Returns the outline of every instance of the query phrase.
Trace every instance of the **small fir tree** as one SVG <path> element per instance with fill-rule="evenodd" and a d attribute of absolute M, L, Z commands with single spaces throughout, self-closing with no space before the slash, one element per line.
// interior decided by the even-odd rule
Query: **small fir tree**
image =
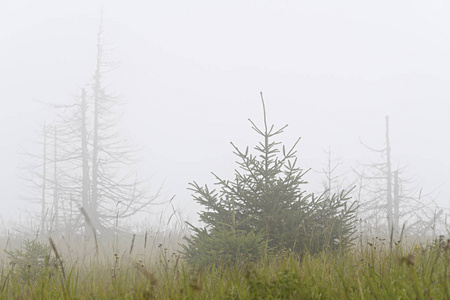
<path fill-rule="evenodd" d="M 263 140 L 254 147 L 256 154 L 250 154 L 248 146 L 243 152 L 231 142 L 234 152 L 239 158 L 234 180 L 224 180 L 213 173 L 220 188 L 211 190 L 206 186 L 201 186 L 194 182 L 190 184 L 194 199 L 206 209 L 200 213 L 200 220 L 207 225 L 205 229 L 194 228 L 194 236 L 185 239 L 189 242 L 184 249 L 184 254 L 188 261 L 195 262 L 196 255 L 213 248 L 222 249 L 223 258 L 229 256 L 231 249 L 220 247 L 225 238 L 245 239 L 249 233 L 254 233 L 247 238 L 254 238 L 263 235 L 259 243 L 268 249 L 278 250 L 285 249 L 296 252 L 307 251 L 314 253 L 327 249 L 332 250 L 347 248 L 351 243 L 354 230 L 354 205 L 347 207 L 349 199 L 348 192 L 343 191 L 330 197 L 325 193 L 317 197 L 312 193 L 306 193 L 302 186 L 307 183 L 303 178 L 306 172 L 297 166 L 296 147 L 300 138 L 288 149 L 273 139 L 281 134 L 288 125 L 277 130 L 267 124 L 265 104 L 261 93 L 264 118 L 264 130 L 260 129 L 249 119 L 253 129 Z M 240 251 L 246 253 L 247 249 L 242 247 L 246 243 L 235 243 L 241 246 L 232 250 L 234 256 Z M 261 253 L 253 250 L 252 254 Z M 223 234 L 228 230 L 230 234 Z"/>
<path fill-rule="evenodd" d="M 52 255 L 52 249 L 50 245 L 33 240 L 25 240 L 23 243 L 23 249 L 16 249 L 12 251 L 6 251 L 10 263 L 16 271 L 15 276 L 16 274 L 21 282 L 33 281 L 37 280 L 42 274 L 47 273 L 50 277 L 58 268 L 57 258 Z"/>

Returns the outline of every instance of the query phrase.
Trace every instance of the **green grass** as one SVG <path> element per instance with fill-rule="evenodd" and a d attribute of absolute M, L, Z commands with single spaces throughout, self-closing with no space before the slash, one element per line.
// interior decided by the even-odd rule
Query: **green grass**
<path fill-rule="evenodd" d="M 79 261 L 65 262 L 65 277 L 59 269 L 45 268 L 38 279 L 23 281 L 14 272 L 14 268 L 5 263 L 0 268 L 0 299 L 450 299 L 450 245 L 443 242 L 432 246 L 416 247 L 397 246 L 391 249 L 380 245 L 368 245 L 360 249 L 341 254 L 325 253 L 313 256 L 306 254 L 294 256 L 287 253 L 263 258 L 260 262 L 250 265 L 243 263 L 225 266 L 214 266 L 200 270 L 190 268 L 184 265 L 178 254 L 160 247 L 158 252 L 153 252 L 153 257 L 135 256 L 124 254 L 120 257 L 113 254 L 97 258 L 93 256 L 83 263 Z"/>

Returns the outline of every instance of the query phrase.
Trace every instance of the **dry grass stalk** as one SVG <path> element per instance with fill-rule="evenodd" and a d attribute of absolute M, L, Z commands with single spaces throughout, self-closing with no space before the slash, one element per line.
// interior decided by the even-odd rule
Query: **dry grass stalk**
<path fill-rule="evenodd" d="M 80 207 L 80 210 L 83 215 L 84 216 L 87 223 L 92 229 L 94 237 L 96 249 L 96 256 L 98 257 L 99 252 L 98 241 L 96 232 L 95 228 L 92 223 L 90 218 L 89 217 L 89 216 L 83 207 Z"/>
<path fill-rule="evenodd" d="M 147 241 L 147 236 L 148 232 L 146 231 L 145 235 L 144 244 L 144 249 L 146 249 Z"/>
<path fill-rule="evenodd" d="M 49 236 L 49 241 L 55 255 L 57 260 L 59 261 L 61 268 L 63 276 L 64 280 L 65 278 L 65 272 L 63 263 L 60 255 L 52 238 L 50 237 Z"/>
<path fill-rule="evenodd" d="M 133 234 L 131 245 L 129 254 L 131 255 L 132 251 L 133 251 L 134 245 L 136 234 Z"/>

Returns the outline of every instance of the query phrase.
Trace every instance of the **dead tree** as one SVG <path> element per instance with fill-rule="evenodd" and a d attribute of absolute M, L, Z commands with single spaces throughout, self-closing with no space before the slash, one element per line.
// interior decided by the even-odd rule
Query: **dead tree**
<path fill-rule="evenodd" d="M 81 90 L 81 94 L 68 104 L 51 105 L 56 111 L 57 116 L 53 136 L 47 127 L 44 127 L 43 140 L 44 156 L 34 156 L 33 169 L 28 175 L 32 177 L 30 182 L 40 190 L 41 213 L 39 219 L 41 232 L 64 233 L 92 233 L 92 227 L 100 233 L 117 230 L 119 221 L 140 213 L 144 213 L 159 195 L 159 190 L 152 197 L 144 190 L 148 182 L 139 180 L 132 167 L 137 150 L 129 138 L 124 138 L 120 133 L 120 100 L 109 93 L 104 83 L 104 75 L 115 68 L 114 64 L 105 62 L 104 57 L 105 52 L 101 25 L 97 38 L 97 57 L 92 84 Z M 52 196 L 54 204 L 46 203 Z M 81 207 L 89 219 L 81 214 Z M 50 163 L 54 167 L 49 169 Z M 33 199 L 37 200 L 34 193 Z"/>
<path fill-rule="evenodd" d="M 121 136 L 117 127 L 121 116 L 116 110 L 117 106 L 121 103 L 117 98 L 108 93 L 103 84 L 103 75 L 115 68 L 114 64 L 105 62 L 103 55 L 104 51 L 102 37 L 102 28 L 100 27 L 97 43 L 97 58 L 92 87 L 91 99 L 92 103 L 91 118 L 91 135 L 85 138 L 89 141 L 90 151 L 83 150 L 83 157 L 89 153 L 91 168 L 89 173 L 90 193 L 85 209 L 94 227 L 100 230 L 112 229 L 117 219 L 123 219 L 144 211 L 146 207 L 150 205 L 156 196 L 148 197 L 143 190 L 143 182 L 138 180 L 134 172 L 122 173 L 119 172 L 135 162 L 133 155 L 137 152 L 130 140 Z M 86 168 L 84 168 L 83 175 L 86 185 L 88 180 Z M 84 158 L 83 162 L 88 161 Z M 85 197 L 87 193 L 85 189 Z"/>
<path fill-rule="evenodd" d="M 57 215 L 58 198 L 57 172 L 57 161 L 56 142 L 55 135 L 51 133 L 55 128 L 44 123 L 42 130 L 37 132 L 37 139 L 29 143 L 35 146 L 39 146 L 42 150 L 41 154 L 34 154 L 24 148 L 22 152 L 24 165 L 22 167 L 25 171 L 20 176 L 24 182 L 24 186 L 22 198 L 32 203 L 39 202 L 40 206 L 40 213 L 37 214 L 27 210 L 31 220 L 39 225 L 26 228 L 19 224 L 15 230 L 20 234 L 28 235 L 32 234 L 45 239 L 48 234 L 55 229 L 55 222 L 57 218 L 55 218 L 55 211 Z M 53 199 L 52 203 L 48 199 Z"/>
<path fill-rule="evenodd" d="M 385 147 L 386 155 L 386 194 L 387 210 L 387 214 L 388 230 L 394 230 L 394 232 L 398 232 L 398 227 L 394 227 L 393 207 L 392 186 L 392 178 L 391 155 L 391 150 L 389 134 L 389 116 L 386 116 L 386 149 Z"/>
<path fill-rule="evenodd" d="M 345 183 L 343 178 L 348 172 L 341 173 L 337 173 L 338 168 L 341 164 L 341 162 L 333 158 L 331 148 L 330 146 L 326 152 L 327 157 L 326 168 L 322 169 L 321 174 L 323 174 L 322 185 L 324 189 L 326 197 L 330 200 L 334 194 L 339 194 L 343 190 L 350 191 L 355 186 L 354 182 L 347 184 Z"/>
<path fill-rule="evenodd" d="M 89 160 L 88 143 L 87 122 L 86 117 L 87 107 L 86 90 L 82 88 L 81 103 L 81 122 L 80 126 L 81 148 L 82 172 L 82 207 L 88 207 L 89 205 L 90 186 L 89 169 Z"/>
<path fill-rule="evenodd" d="M 54 226 L 53 231 L 57 233 L 59 230 L 59 205 L 60 205 L 59 201 L 59 197 L 58 174 L 58 145 L 57 126 L 54 126 L 54 134 L 53 139 L 54 143 L 53 154 L 53 196 L 52 219 L 52 223 Z"/>
<path fill-rule="evenodd" d="M 358 217 L 364 220 L 369 226 L 384 230 L 387 236 L 393 234 L 398 236 L 401 232 L 404 223 L 407 227 L 407 231 L 411 233 L 423 235 L 427 234 L 425 228 L 432 229 L 429 225 L 436 215 L 434 212 L 437 207 L 433 197 L 434 191 L 422 196 L 422 191 L 416 183 L 413 177 L 405 178 L 405 172 L 406 168 L 396 168 L 393 172 L 389 129 L 389 116 L 386 117 L 385 147 L 382 149 L 374 149 L 361 142 L 365 147 L 375 153 L 381 154 L 383 161 L 367 164 L 361 164 L 359 170 L 354 170 L 358 178 L 360 194 L 358 199 L 359 201 Z"/>
<path fill-rule="evenodd" d="M 40 232 L 43 233 L 45 232 L 45 227 L 46 205 L 46 179 L 47 151 L 47 130 L 44 122 L 42 136 L 43 134 L 43 153 L 42 160 L 43 158 L 42 166 L 43 170 L 42 175 L 42 189 L 41 210 L 41 215 L 40 220 L 41 218 L 40 228 L 41 228 Z"/>
<path fill-rule="evenodd" d="M 120 114 L 117 110 L 121 103 L 118 98 L 108 93 L 103 83 L 105 73 L 114 68 L 114 64 L 104 63 L 102 33 L 100 26 L 97 44 L 97 59 L 92 84 L 89 91 L 82 89 L 81 94 L 72 104 L 57 107 L 60 112 L 60 125 L 64 138 L 60 143 L 64 165 L 63 169 L 64 185 L 59 183 L 59 188 L 64 194 L 65 205 L 72 215 L 77 215 L 72 226 L 81 230 L 85 233 L 90 233 L 93 227 L 100 232 L 112 231 L 119 219 L 124 219 L 139 213 L 145 213 L 145 208 L 152 204 L 158 195 L 149 196 L 144 190 L 144 186 L 147 182 L 138 180 L 135 172 L 131 170 L 135 161 L 133 157 L 137 150 L 132 144 L 130 139 L 121 137 L 119 126 L 120 120 Z M 80 214 L 79 208 L 83 208 L 89 220 Z"/>

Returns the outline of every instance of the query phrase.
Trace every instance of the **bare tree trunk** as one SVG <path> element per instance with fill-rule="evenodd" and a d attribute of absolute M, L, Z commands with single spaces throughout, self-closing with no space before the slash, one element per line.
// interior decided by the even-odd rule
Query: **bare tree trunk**
<path fill-rule="evenodd" d="M 398 234 L 403 230 L 402 226 L 404 225 L 402 219 L 407 218 L 411 220 L 412 216 L 416 220 L 405 229 L 407 233 L 420 234 L 425 234 L 431 227 L 427 224 L 432 224 L 433 214 L 433 210 L 437 205 L 431 195 L 427 193 L 428 203 L 424 203 L 424 199 L 422 196 L 422 188 L 416 187 L 406 189 L 402 187 L 406 183 L 413 183 L 401 179 L 403 169 L 398 169 L 393 172 L 392 167 L 392 163 L 389 126 L 389 116 L 386 116 L 386 129 L 385 133 L 386 143 L 386 147 L 382 149 L 375 149 L 368 146 L 361 142 L 366 148 L 374 152 L 382 153 L 386 153 L 386 158 L 384 162 L 367 165 L 362 163 L 363 167 L 370 167 L 368 175 L 364 175 L 364 170 L 360 172 L 355 171 L 360 178 L 366 180 L 366 184 L 360 186 L 367 194 L 368 201 L 362 202 L 358 213 L 361 215 L 367 215 L 366 220 L 370 220 L 374 223 L 376 229 L 379 213 L 383 213 L 382 218 L 387 221 L 387 236 L 393 237 L 393 233 Z M 400 208 L 400 201 L 403 202 Z M 382 226 L 385 226 L 385 221 Z"/>
<path fill-rule="evenodd" d="M 57 128 L 55 125 L 54 132 L 54 181 L 53 202 L 54 210 L 55 228 L 55 232 L 58 232 L 59 228 L 59 213 L 58 209 L 59 204 L 58 197 L 58 184 L 57 163 Z"/>
<path fill-rule="evenodd" d="M 87 106 L 86 97 L 86 93 L 85 89 L 82 89 L 81 117 L 81 126 L 82 162 L 82 206 L 87 212 L 89 209 L 89 193 L 90 189 L 89 168 L 89 161 L 88 144 L 87 129 L 86 118 Z M 85 220 L 85 232 L 88 232 L 88 225 Z"/>
<path fill-rule="evenodd" d="M 387 163 L 387 172 L 386 176 L 387 180 L 387 186 L 386 191 L 387 195 L 387 212 L 388 228 L 388 232 L 392 232 L 391 231 L 393 227 L 393 218 L 392 197 L 392 183 L 391 162 L 391 152 L 389 136 L 389 116 L 386 116 L 386 146 L 387 160 L 386 165 Z"/>
<path fill-rule="evenodd" d="M 41 225 L 40 223 L 41 230 L 41 234 L 44 235 L 45 229 L 46 204 L 46 168 L 47 160 L 46 162 L 47 148 L 46 150 L 47 144 L 47 137 L 46 126 L 44 122 L 43 129 L 44 140 L 43 149 L 43 175 L 42 180 L 43 178 L 42 185 L 42 189 L 41 210 Z"/>
<path fill-rule="evenodd" d="M 400 218 L 399 209 L 399 201 L 400 203 L 399 194 L 399 178 L 398 171 L 395 171 L 394 174 L 394 228 L 395 232 L 399 233 L 399 216 Z"/>
<path fill-rule="evenodd" d="M 101 85 L 100 81 L 101 75 L 101 71 L 102 51 L 100 38 L 101 36 L 101 26 L 98 35 L 96 69 L 94 79 L 94 113 L 93 136 L 92 159 L 92 188 L 90 208 L 89 212 L 89 216 L 94 226 L 98 226 L 99 221 L 98 214 L 98 178 L 99 156 L 98 158 L 99 150 L 99 105 L 101 94 Z"/>
<path fill-rule="evenodd" d="M 331 159 L 331 147 L 329 147 L 328 156 L 328 165 L 327 176 L 326 174 L 328 181 L 328 200 L 331 201 L 332 187 L 332 176 Z"/>

